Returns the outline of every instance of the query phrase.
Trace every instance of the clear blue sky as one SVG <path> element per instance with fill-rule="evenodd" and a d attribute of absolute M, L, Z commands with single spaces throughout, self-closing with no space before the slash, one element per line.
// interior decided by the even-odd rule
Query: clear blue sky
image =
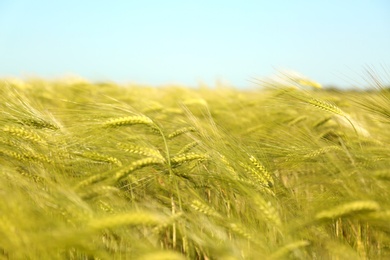
<path fill-rule="evenodd" d="M 293 69 L 323 84 L 334 84 L 344 87 L 359 82 L 366 66 L 390 66 L 390 0 L 327 0 L 287 1 L 275 0 L 240 1 L 218 0 L 179 1 L 167 0 L 161 1 L 141 0 L 137 1 L 61 0 L 0 0 L 0 77 L 13 76 L 19 77 L 36 76 L 52 78 L 70 74 L 75 74 L 90 80 L 108 80 L 149 84 L 181 83 L 187 85 L 195 85 L 199 82 L 214 84 L 217 79 L 226 81 L 238 87 L 249 87 L 253 78 L 271 75 L 277 69 Z"/>

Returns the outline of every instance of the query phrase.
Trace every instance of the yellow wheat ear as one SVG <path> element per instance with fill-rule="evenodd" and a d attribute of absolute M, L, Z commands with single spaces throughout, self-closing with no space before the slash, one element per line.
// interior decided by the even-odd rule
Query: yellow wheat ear
<path fill-rule="evenodd" d="M 279 87 L 294 88 L 307 87 L 318 88 L 322 88 L 321 84 L 297 72 L 289 70 L 285 70 L 287 71 L 279 71 L 276 75 L 272 76 L 264 81 L 265 84 L 268 85 Z"/>
<path fill-rule="evenodd" d="M 306 77 L 307 76 L 302 75 L 299 73 L 292 71 L 286 71 L 288 72 L 283 72 L 282 74 L 287 81 L 290 81 L 299 85 L 300 86 L 310 87 L 315 88 L 322 88 L 322 85 L 319 83 Z"/>
<path fill-rule="evenodd" d="M 311 87 L 316 88 L 322 88 L 322 85 L 319 83 L 315 81 L 310 80 L 301 78 L 297 79 L 296 80 L 296 81 L 299 85 Z"/>

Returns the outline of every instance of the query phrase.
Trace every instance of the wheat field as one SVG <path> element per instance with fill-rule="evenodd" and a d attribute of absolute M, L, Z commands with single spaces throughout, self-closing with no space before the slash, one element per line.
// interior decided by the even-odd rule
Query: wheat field
<path fill-rule="evenodd" d="M 0 80 L 0 193 L 0 259 L 271 259 L 390 259 L 390 90 L 382 86 L 370 91 L 335 91 L 323 89 L 302 89 L 283 86 L 243 90 L 220 86 L 214 89 L 203 87 L 193 89 L 178 86 L 154 87 L 132 85 L 125 87 L 110 83 L 90 83 L 79 80 L 48 81 L 33 79 L 25 81 Z"/>

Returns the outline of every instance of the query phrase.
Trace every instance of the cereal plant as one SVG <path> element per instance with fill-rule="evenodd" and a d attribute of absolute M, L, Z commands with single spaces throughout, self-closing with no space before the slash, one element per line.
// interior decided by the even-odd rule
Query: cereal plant
<path fill-rule="evenodd" d="M 120 86 L 110 83 L 89 83 L 85 81 L 0 80 L 0 191 L 3 197 L 0 203 L 0 258 L 5 259 L 386 259 L 390 257 L 390 181 L 389 89 L 380 84 L 373 91 L 331 91 L 312 81 L 291 78 L 292 85 L 275 83 L 249 90 L 226 88 L 211 89 L 205 88 Z"/>

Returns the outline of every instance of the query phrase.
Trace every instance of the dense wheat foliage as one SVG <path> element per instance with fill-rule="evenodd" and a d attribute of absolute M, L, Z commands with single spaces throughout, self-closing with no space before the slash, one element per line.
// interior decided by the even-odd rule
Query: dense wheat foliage
<path fill-rule="evenodd" d="M 338 92 L 319 89 L 308 90 L 280 87 L 247 90 L 170 87 L 160 88 L 134 86 L 122 87 L 112 84 L 92 84 L 80 81 L 49 82 L 37 80 L 22 81 L 2 80 L 0 84 L 0 190 L 2 198 L 0 205 L 0 259 L 386 259 L 390 258 L 390 92 L 385 89 L 367 92 Z"/>

